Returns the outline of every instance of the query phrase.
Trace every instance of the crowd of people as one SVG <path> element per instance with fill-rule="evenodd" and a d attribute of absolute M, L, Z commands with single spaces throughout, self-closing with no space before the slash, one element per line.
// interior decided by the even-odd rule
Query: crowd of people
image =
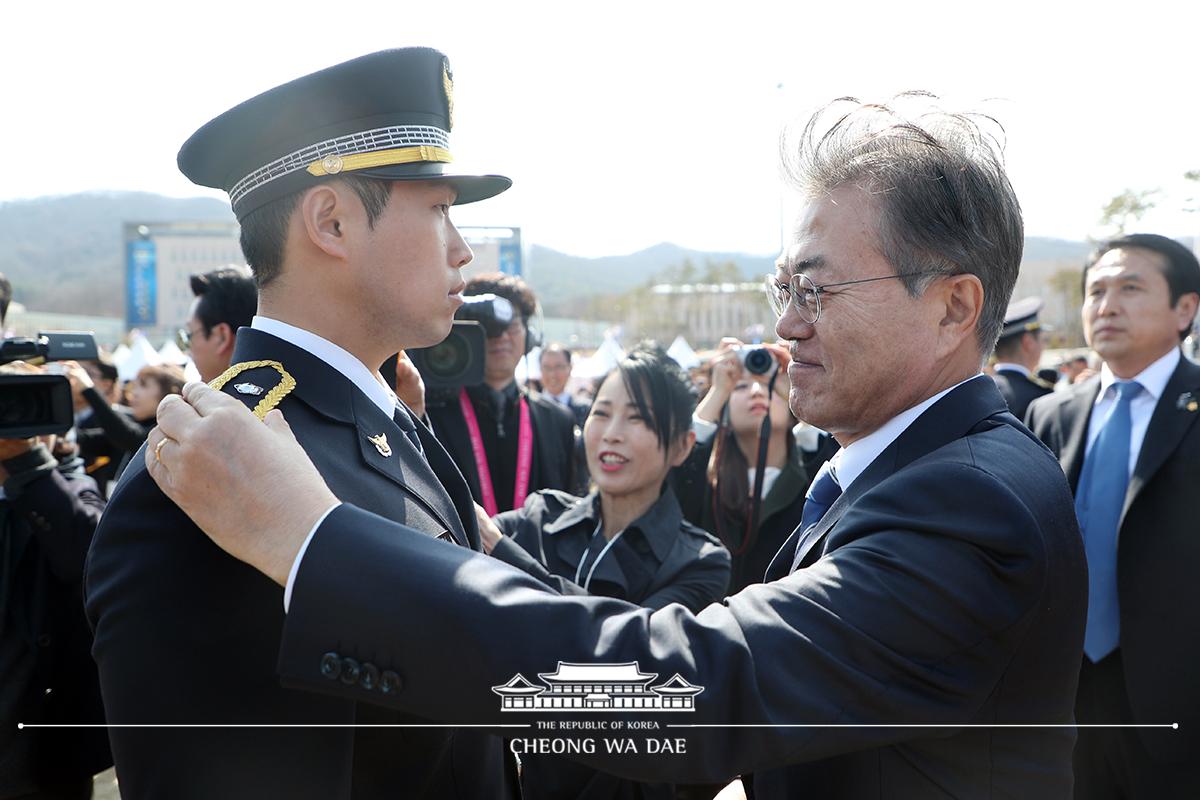
<path fill-rule="evenodd" d="M 123 797 L 334 797 L 621 798 L 930 797 L 1131 798 L 1200 796 L 1200 696 L 1189 670 L 1200 649 L 1189 588 L 1200 554 L 1190 495 L 1200 474 L 1200 368 L 1181 351 L 1200 306 L 1200 265 L 1190 250 L 1168 237 L 1138 233 L 1103 242 L 1082 269 L 1085 354 L 1047 365 L 1039 300 L 1011 302 L 1023 240 L 1020 208 L 997 155 L 972 118 L 947 113 L 906 119 L 884 106 L 853 106 L 811 123 L 788 169 L 806 203 L 767 289 L 779 339 L 748 343 L 732 334 L 691 374 L 654 342 L 639 342 L 595 382 L 572 378 L 572 350 L 540 339 L 534 289 L 511 274 L 461 275 L 473 255 L 449 218 L 450 206 L 483 200 L 509 188 L 504 176 L 457 174 L 423 137 L 448 133 L 452 78 L 440 52 L 416 48 L 376 53 L 272 89 L 204 125 L 184 146 L 178 163 L 193 182 L 230 191 L 251 273 L 226 268 L 192 277 L 193 306 L 180 335 L 205 383 L 186 387 L 178 366 L 146 366 L 124 387 L 109 360 L 0 365 L 2 375 L 57 371 L 70 381 L 75 425 L 61 436 L 0 439 L 0 798 L 90 798 L 93 774 L 115 762 Z M 703 687 L 685 749 L 665 757 L 603 751 L 515 754 L 492 689 L 512 675 L 548 673 L 557 664 L 632 664 Z M 483 383 L 430 391 L 404 351 L 436 344 L 470 304 L 489 304 Z M 244 174 L 302 146 L 323 154 L 304 170 Z M 364 155 L 363 119 L 387 128 L 392 148 Z M 518 382 L 518 365 L 537 351 L 539 381 Z M 13 291 L 0 275 L 0 329 Z M 396 353 L 394 380 L 379 371 Z"/>

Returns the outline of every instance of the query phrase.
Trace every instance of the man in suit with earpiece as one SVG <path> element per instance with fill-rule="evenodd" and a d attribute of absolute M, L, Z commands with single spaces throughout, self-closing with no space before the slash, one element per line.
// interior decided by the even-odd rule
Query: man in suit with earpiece
<path fill-rule="evenodd" d="M 483 313 L 487 335 L 484 383 L 462 389 L 455 396 L 427 399 L 427 413 L 435 435 L 454 459 L 467 481 L 475 501 L 491 515 L 521 507 L 526 496 L 540 489 L 575 490 L 574 423 L 571 413 L 552 400 L 518 386 L 514 376 L 521 358 L 539 343 L 540 334 L 529 325 L 537 310 L 536 296 L 524 281 L 514 276 L 492 273 L 471 277 L 462 293 L 468 302 L 464 310 L 477 306 L 470 299 L 488 296 L 500 311 Z"/>

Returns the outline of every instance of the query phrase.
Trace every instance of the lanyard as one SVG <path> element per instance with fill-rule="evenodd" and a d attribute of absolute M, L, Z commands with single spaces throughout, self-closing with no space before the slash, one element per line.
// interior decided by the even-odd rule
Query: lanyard
<path fill-rule="evenodd" d="M 581 582 L 583 568 L 591 551 L 592 542 L 602 533 L 603 520 L 599 520 L 578 565 L 574 583 L 581 585 L 585 590 L 589 589 L 590 581 L 599 563 L 611 548 L 624 533 L 624 528 L 607 542 L 593 562 L 586 578 Z"/>
<path fill-rule="evenodd" d="M 459 395 L 459 404 L 466 423 L 479 478 L 484 509 L 490 517 L 499 513 L 493 484 L 476 415 L 465 388 L 461 388 Z M 518 449 L 512 509 L 521 509 L 528 493 L 531 473 L 533 435 L 526 398 L 522 395 L 519 400 Z"/>

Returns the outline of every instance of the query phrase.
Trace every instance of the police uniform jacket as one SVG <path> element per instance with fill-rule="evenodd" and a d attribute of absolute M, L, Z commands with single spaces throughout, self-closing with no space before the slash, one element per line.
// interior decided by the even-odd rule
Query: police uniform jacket
<path fill-rule="evenodd" d="M 1127 490 L 1118 536 L 1117 587 L 1120 609 L 1120 653 L 1133 722 L 1179 722 L 1179 730 L 1141 729 L 1137 731 L 1148 752 L 1159 761 L 1193 760 L 1200 747 L 1200 685 L 1195 676 L 1195 665 L 1200 663 L 1200 634 L 1195 615 L 1200 603 L 1200 586 L 1195 579 L 1200 567 L 1200 529 L 1195 492 L 1200 485 L 1200 366 L 1182 356 L 1155 405 Z M 1086 450 L 1091 413 L 1100 389 L 1099 376 L 1031 404 L 1026 424 L 1056 453 L 1073 489 L 1078 486 Z"/>
<path fill-rule="evenodd" d="M 139 452 L 118 484 L 93 542 L 86 578 L 86 610 L 95 632 L 94 651 L 110 723 L 420 724 L 422 718 L 386 711 L 357 699 L 316 694 L 278 675 L 276 661 L 284 624 L 283 590 L 277 584 L 218 549 L 157 489 Z M 111 735 L 123 798 L 489 798 L 504 797 L 515 776 L 507 773 L 508 760 L 500 739 L 473 731 L 444 728 L 243 728 L 115 729 Z M 473 507 L 461 476 L 427 428 L 416 426 L 428 464 L 393 420 L 336 369 L 310 353 L 262 330 L 240 329 L 233 363 L 276 361 L 295 379 L 295 388 L 278 403 L 294 433 L 334 492 L 448 551 L 480 549 Z M 354 686 L 365 697 L 384 697 L 402 690 L 403 679 L 388 666 L 394 659 L 388 648 L 359 648 L 346 640 L 328 640 L 312 666 L 339 686 Z M 263 365 L 235 376 L 223 389 L 254 406 L 282 381 L 278 371 Z M 458 651 L 452 630 L 444 629 L 441 647 Z M 369 565 L 358 565 L 354 573 L 363 577 Z M 438 602 L 428 595 L 418 605 Z M 325 611 L 337 614 L 336 600 Z M 265 488 L 273 476 L 260 476 Z"/>
<path fill-rule="evenodd" d="M 279 667 L 291 681 L 449 721 L 510 722 L 492 688 L 521 675 L 553 671 L 557 663 L 638 663 L 642 670 L 704 686 L 686 723 L 750 725 L 673 730 L 660 734 L 687 738 L 686 752 L 665 756 L 644 745 L 637 754 L 598 751 L 572 758 L 639 780 L 716 782 L 753 771 L 755 798 L 891 798 L 968 797 L 1059 798 L 1070 796 L 1073 710 L 1086 614 L 1086 564 L 1068 487 L 1054 456 L 1010 415 L 993 383 L 976 378 L 955 388 L 924 411 L 871 463 L 811 530 L 788 541 L 762 583 L 693 614 L 677 603 L 654 612 L 609 598 L 561 596 L 521 571 L 460 549 L 445 548 L 344 503 L 317 528 L 294 585 Z M 405 689 L 387 698 L 325 680 L 317 668 L 321 652 L 335 642 L 362 649 L 387 649 L 387 666 L 405 676 Z M 847 726 L 909 722 L 946 726 L 917 728 Z M 1007 723 L 1052 723 L 1058 728 L 987 727 Z M 458 648 L 444 648 L 441 631 L 457 630 Z M 420 605 L 433 592 L 442 602 Z"/>
<path fill-rule="evenodd" d="M 1011 413 L 1020 420 L 1024 420 L 1029 404 L 1034 400 L 1053 392 L 1054 386 L 1039 378 L 1031 377 L 1018 370 L 999 368 L 991 375 L 1007 404 Z"/>

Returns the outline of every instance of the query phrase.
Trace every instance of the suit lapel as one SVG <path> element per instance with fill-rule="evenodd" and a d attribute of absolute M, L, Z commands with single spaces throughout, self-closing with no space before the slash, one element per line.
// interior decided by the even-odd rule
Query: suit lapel
<path fill-rule="evenodd" d="M 1074 395 L 1060 406 L 1058 412 L 1059 416 L 1060 434 L 1063 438 L 1059 458 L 1073 493 L 1077 487 L 1086 450 L 1086 444 L 1091 413 L 1100 389 L 1100 379 L 1096 377 L 1086 382 L 1075 391 Z"/>
<path fill-rule="evenodd" d="M 845 513 L 855 502 L 878 484 L 917 459 L 969 433 L 983 421 L 1000 414 L 1015 423 L 1016 418 L 1007 413 L 1007 405 L 993 381 L 985 376 L 975 378 L 959 386 L 927 409 L 884 450 L 834 503 L 818 523 L 807 532 L 795 531 L 773 560 L 767 574 L 781 577 L 789 573 L 795 556 L 798 551 L 797 568 L 803 568 L 824 551 L 817 547 Z"/>
<path fill-rule="evenodd" d="M 1182 408 L 1178 401 L 1183 393 L 1200 391 L 1200 368 L 1186 358 L 1182 358 L 1167 384 L 1154 409 L 1129 485 L 1122 514 L 1122 519 L 1142 489 L 1180 444 L 1188 430 L 1200 416 L 1200 412 L 1187 410 L 1186 404 Z"/>

